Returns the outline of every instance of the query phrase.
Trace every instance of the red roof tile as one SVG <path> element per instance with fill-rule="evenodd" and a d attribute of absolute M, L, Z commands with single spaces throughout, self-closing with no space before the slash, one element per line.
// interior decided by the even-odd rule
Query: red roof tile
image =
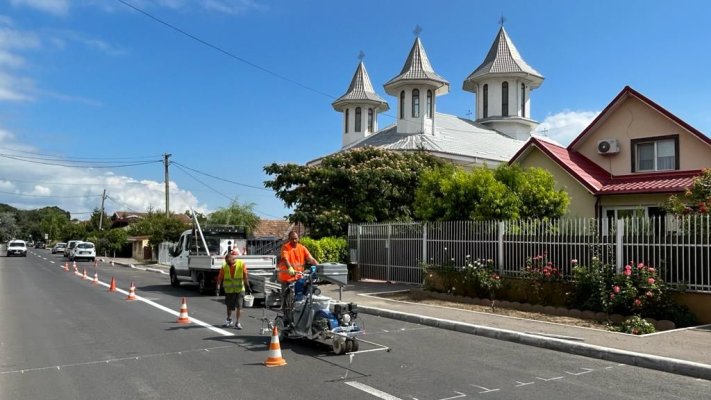
<path fill-rule="evenodd" d="M 601 194 L 617 194 L 640 193 L 661 193 L 680 192 L 684 191 L 692 185 L 695 178 L 703 172 L 697 169 L 693 171 L 676 171 L 634 175 L 616 176 L 606 183 L 599 192 Z"/>

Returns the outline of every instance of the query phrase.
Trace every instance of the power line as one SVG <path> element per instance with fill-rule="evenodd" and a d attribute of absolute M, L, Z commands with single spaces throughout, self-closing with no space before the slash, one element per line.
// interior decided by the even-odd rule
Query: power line
<path fill-rule="evenodd" d="M 34 181 L 28 180 L 23 180 L 11 179 L 0 177 L 0 181 L 13 182 L 19 183 L 40 184 L 46 185 L 67 186 L 106 186 L 108 183 L 79 183 L 57 182 Z M 141 182 L 122 182 L 119 184 L 123 186 L 128 185 L 145 185 Z"/>
<path fill-rule="evenodd" d="M 16 196 L 29 197 L 52 198 L 86 198 L 99 197 L 102 195 L 89 195 L 71 196 L 49 195 L 41 195 L 23 194 L 8 192 L 0 191 L 0 194 L 4 194 Z"/>
<path fill-rule="evenodd" d="M 58 166 L 72 168 L 91 168 L 95 169 L 112 168 L 119 168 L 135 166 L 143 165 L 162 162 L 161 160 L 147 161 L 142 162 L 130 163 L 111 165 L 71 165 L 59 163 L 55 163 L 32 160 L 30 157 L 24 157 L 26 158 L 4 154 L 0 153 L 0 157 L 31 163 L 45 165 L 54 166 Z"/>
<path fill-rule="evenodd" d="M 218 46 L 208 42 L 194 35 L 187 32 L 182 29 L 163 20 L 162 20 L 146 11 L 123 0 L 116 0 L 123 4 L 159 23 L 164 25 L 193 40 L 228 56 L 234 59 L 261 71 L 280 79 L 296 85 L 302 88 L 326 97 L 334 100 L 336 97 L 304 84 L 263 67 L 234 54 Z"/>
<path fill-rule="evenodd" d="M 128 211 L 140 213 L 144 211 L 138 211 L 130 208 L 130 207 L 123 203 L 121 203 L 114 199 L 110 196 L 106 195 L 106 199 L 110 200 L 110 201 L 119 206 L 127 210 Z"/>
<path fill-rule="evenodd" d="M 67 157 L 49 154 L 45 154 L 41 153 L 26 151 L 15 149 L 0 148 L 0 151 L 4 151 L 20 153 L 57 159 L 70 161 L 75 160 L 139 160 L 154 159 L 162 156 L 157 155 L 126 157 L 108 157 L 104 156 L 98 157 Z"/>
<path fill-rule="evenodd" d="M 172 160 L 171 164 L 175 164 L 177 166 L 185 168 L 197 173 L 207 176 L 211 178 L 241 186 L 260 190 L 269 191 L 273 190 L 265 188 L 246 184 L 222 178 L 197 170 L 176 162 Z"/>

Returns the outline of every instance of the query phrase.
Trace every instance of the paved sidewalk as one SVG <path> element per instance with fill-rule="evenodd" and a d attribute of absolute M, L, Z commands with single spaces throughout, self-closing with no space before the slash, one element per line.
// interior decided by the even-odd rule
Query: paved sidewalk
<path fill-rule="evenodd" d="M 333 298 L 357 303 L 361 312 L 369 314 L 499 339 L 622 363 L 705 379 L 711 380 L 711 325 L 660 332 L 648 335 L 637 336 L 607 331 L 497 315 L 451 308 L 392 300 L 372 295 L 376 293 L 409 290 L 412 286 L 375 281 L 359 281 L 350 283 L 341 289 L 335 284 L 321 285 L 322 293 Z M 117 264 L 167 274 L 168 267 L 158 264 L 142 265 L 130 259 L 115 259 Z"/>

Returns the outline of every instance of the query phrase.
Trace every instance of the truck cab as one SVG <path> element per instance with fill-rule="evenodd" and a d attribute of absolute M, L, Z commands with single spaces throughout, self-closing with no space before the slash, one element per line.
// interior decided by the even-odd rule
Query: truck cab
<path fill-rule="evenodd" d="M 198 283 L 198 290 L 201 294 L 210 293 L 220 294 L 215 284 L 216 278 L 223 264 L 225 255 L 232 250 L 238 250 L 237 259 L 242 260 L 247 266 L 249 276 L 257 276 L 272 275 L 276 268 L 276 257 L 269 255 L 245 255 L 247 242 L 245 228 L 238 226 L 207 226 L 202 230 L 197 224 L 196 227 L 183 232 L 171 253 L 170 281 L 172 286 L 178 287 L 182 281 Z"/>

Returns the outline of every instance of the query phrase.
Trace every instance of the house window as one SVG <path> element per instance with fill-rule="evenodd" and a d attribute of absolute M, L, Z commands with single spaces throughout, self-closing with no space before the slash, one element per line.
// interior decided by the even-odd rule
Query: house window
<path fill-rule="evenodd" d="M 488 116 L 488 84 L 483 85 L 483 118 L 487 118 Z"/>
<path fill-rule="evenodd" d="M 603 207 L 602 230 L 603 235 L 613 234 L 617 227 L 617 220 L 625 220 L 625 233 L 646 234 L 658 234 L 666 231 L 669 224 L 669 218 L 664 209 L 656 206 L 619 206 L 615 207 Z"/>
<path fill-rule="evenodd" d="M 525 84 L 521 84 L 521 115 L 524 119 L 526 116 L 526 99 Z"/>
<path fill-rule="evenodd" d="M 678 135 L 659 138 L 648 138 L 632 140 L 632 172 L 675 170 L 679 170 L 679 156 Z"/>
<path fill-rule="evenodd" d="M 432 118 L 433 112 L 433 101 L 432 92 L 433 91 L 429 90 L 427 92 L 427 116 L 428 118 Z"/>
<path fill-rule="evenodd" d="M 404 109 L 405 95 L 405 91 L 401 91 L 400 96 L 399 106 L 400 112 L 399 118 L 402 119 L 404 119 Z"/>
<path fill-rule="evenodd" d="M 508 116 L 509 114 L 508 109 L 509 103 L 508 82 L 503 82 L 502 85 L 502 116 Z"/>
<path fill-rule="evenodd" d="M 368 110 L 368 114 L 367 131 L 369 132 L 373 132 L 374 126 L 374 112 L 372 108 L 369 108 Z"/>
<path fill-rule="evenodd" d="M 355 112 L 355 132 L 361 132 L 361 115 L 362 117 L 361 109 L 360 107 L 356 107 Z"/>
<path fill-rule="evenodd" d="M 348 133 L 349 131 L 349 109 L 346 109 L 345 112 L 345 133 Z"/>
<path fill-rule="evenodd" d="M 420 99 L 419 90 L 417 89 L 413 89 L 412 94 L 412 117 L 414 118 L 418 118 L 420 114 Z"/>

